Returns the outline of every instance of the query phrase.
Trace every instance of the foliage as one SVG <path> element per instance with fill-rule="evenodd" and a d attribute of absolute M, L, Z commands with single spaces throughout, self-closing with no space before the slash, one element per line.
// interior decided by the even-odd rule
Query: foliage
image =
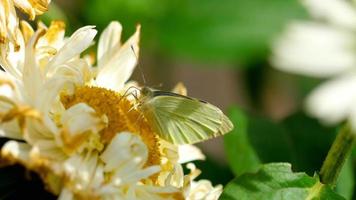
<path fill-rule="evenodd" d="M 272 200 L 281 200 L 285 199 L 292 200 L 326 199 L 339 200 L 343 200 L 344 198 L 332 191 L 330 187 L 319 182 L 318 177 L 311 177 L 304 173 L 293 173 L 291 169 L 291 165 L 286 163 L 275 163 L 271 164 L 263 165 L 257 173 L 253 174 L 245 174 L 237 178 L 227 185 L 220 199 L 223 200 L 244 200 L 250 199 L 261 200 L 265 199 Z"/>
<path fill-rule="evenodd" d="M 296 0 L 272 0 L 268 1 L 260 0 L 223 0 L 219 1 L 209 0 L 175 0 L 171 1 L 155 0 L 147 0 L 143 1 L 135 0 L 128 1 L 122 0 L 109 0 L 104 3 L 97 0 L 90 0 L 85 5 L 83 10 L 86 21 L 92 23 L 97 24 L 102 28 L 106 25 L 108 21 L 116 19 L 122 21 L 125 27 L 131 27 L 131 33 L 136 23 L 142 23 L 143 27 L 143 38 L 144 42 L 149 42 L 151 47 L 158 47 L 158 51 L 162 51 L 171 56 L 179 58 L 185 58 L 202 59 L 212 61 L 216 61 L 248 63 L 267 56 L 270 43 L 277 35 L 288 21 L 292 19 L 305 18 L 305 12 Z"/>
<path fill-rule="evenodd" d="M 287 162 L 292 163 L 293 169 L 305 172 L 311 176 L 318 172 L 338 129 L 334 128 L 327 128 L 323 126 L 315 119 L 309 117 L 303 113 L 299 112 L 293 114 L 280 122 L 275 122 L 265 117 L 257 116 L 245 113 L 237 107 L 230 108 L 230 117 L 237 128 L 231 133 L 225 136 L 225 146 L 230 166 L 235 175 L 239 176 L 248 172 L 254 172 L 260 167 L 262 163 L 279 162 Z M 337 192 L 351 199 L 354 188 L 354 184 L 352 163 L 348 162 L 344 167 L 341 174 L 337 188 Z"/>

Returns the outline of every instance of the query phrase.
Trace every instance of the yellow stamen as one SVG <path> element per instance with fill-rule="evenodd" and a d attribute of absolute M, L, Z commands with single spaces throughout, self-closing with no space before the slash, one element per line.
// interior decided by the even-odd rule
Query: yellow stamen
<path fill-rule="evenodd" d="M 146 166 L 159 165 L 161 156 L 159 150 L 159 146 L 157 134 L 153 132 L 150 126 L 142 114 L 137 110 L 132 108 L 134 105 L 128 100 L 117 93 L 103 88 L 95 87 L 77 87 L 73 95 L 62 95 L 61 100 L 66 109 L 78 103 L 85 103 L 92 107 L 100 115 L 106 115 L 108 119 L 108 126 L 100 132 L 102 144 L 108 144 L 113 137 L 118 133 L 125 131 L 129 131 L 136 134 L 140 135 L 142 139 L 149 149 L 149 157 Z"/>

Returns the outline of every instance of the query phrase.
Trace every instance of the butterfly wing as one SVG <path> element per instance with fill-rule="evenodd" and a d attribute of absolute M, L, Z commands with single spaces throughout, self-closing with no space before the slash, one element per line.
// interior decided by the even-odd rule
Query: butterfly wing
<path fill-rule="evenodd" d="M 199 142 L 204 140 L 222 135 L 230 131 L 233 127 L 231 121 L 223 114 L 221 110 L 211 104 L 200 101 L 196 99 L 186 98 L 178 96 L 160 95 L 162 96 L 156 96 L 144 102 L 142 106 L 145 117 L 153 126 L 156 132 L 164 139 L 175 144 L 190 144 Z"/>

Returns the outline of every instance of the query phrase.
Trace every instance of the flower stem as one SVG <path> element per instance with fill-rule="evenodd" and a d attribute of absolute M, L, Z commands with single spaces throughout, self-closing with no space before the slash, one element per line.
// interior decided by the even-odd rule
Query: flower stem
<path fill-rule="evenodd" d="M 350 125 L 349 124 L 345 124 L 341 129 L 335 139 L 332 145 L 322 166 L 320 173 L 321 182 L 325 184 L 329 184 L 333 186 L 335 186 L 340 172 L 348 156 L 351 152 L 354 143 L 356 138 L 356 134 L 353 133 Z"/>

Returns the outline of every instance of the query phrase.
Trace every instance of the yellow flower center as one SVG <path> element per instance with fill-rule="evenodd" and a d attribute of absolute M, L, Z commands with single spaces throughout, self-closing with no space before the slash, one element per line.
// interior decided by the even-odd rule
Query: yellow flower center
<path fill-rule="evenodd" d="M 126 131 L 139 135 L 147 146 L 149 151 L 149 155 L 146 166 L 159 165 L 161 156 L 159 149 L 159 144 L 157 134 L 153 132 L 143 115 L 138 110 L 133 108 L 134 105 L 128 100 L 117 93 L 113 91 L 102 88 L 85 86 L 76 88 L 74 94 L 69 96 L 65 95 L 61 96 L 61 100 L 66 109 L 78 103 L 85 103 L 93 108 L 100 115 L 106 114 L 108 121 L 108 126 L 100 131 L 101 142 L 104 144 L 108 144 L 115 135 L 121 132 Z"/>

